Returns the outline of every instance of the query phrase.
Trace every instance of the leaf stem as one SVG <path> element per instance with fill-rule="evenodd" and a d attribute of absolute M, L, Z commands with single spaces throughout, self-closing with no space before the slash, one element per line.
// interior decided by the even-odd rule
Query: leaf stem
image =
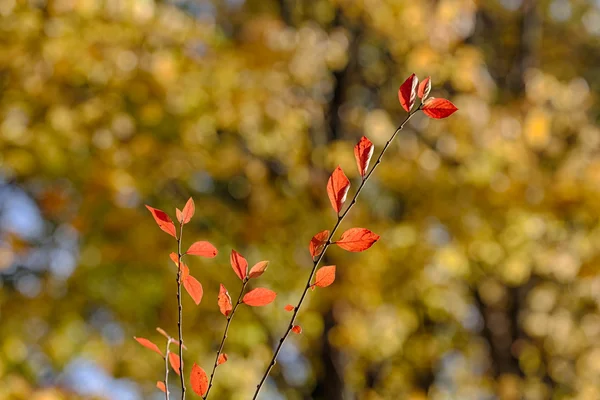
<path fill-rule="evenodd" d="M 183 360 L 183 345 L 182 322 L 182 312 L 181 289 L 181 263 L 182 253 L 181 248 L 183 228 L 184 224 L 180 222 L 180 234 L 177 239 L 178 247 L 178 263 L 177 282 L 178 286 L 177 290 L 178 312 L 178 328 L 179 350 L 179 360 L 180 364 L 179 367 L 181 387 L 182 391 L 181 400 L 185 400 L 185 394 L 186 390 L 185 385 L 184 371 Z"/>
<path fill-rule="evenodd" d="M 259 393 L 276 362 L 278 356 L 285 341 L 292 330 L 298 313 L 303 303 L 312 281 L 315 273 L 327 250 L 332 243 L 332 239 L 338 228 L 356 202 L 359 195 L 367 182 L 377 167 L 381 162 L 383 156 L 392 142 L 405 125 L 411 118 L 414 114 L 420 110 L 420 106 L 409 114 L 392 135 L 385 145 L 371 169 L 369 173 L 364 177 L 352 200 L 344 212 L 338 215 L 337 221 L 330 234 L 320 254 L 317 259 L 313 261 L 313 267 L 302 294 L 291 318 L 288 326 L 285 332 L 279 341 L 272 358 L 256 388 L 256 390 L 252 399 L 257 400 Z"/>
<path fill-rule="evenodd" d="M 242 297 L 245 291 L 245 289 L 249 280 L 249 277 L 245 277 L 243 281 L 242 287 L 235 305 L 232 310 L 232 311 L 227 317 L 227 321 L 222 338 L 219 348 L 216 354 L 216 356 L 211 374 L 207 391 L 203 398 L 205 400 L 208 398 L 210 391 L 212 387 L 214 376 L 218 365 L 219 357 L 224 347 L 225 342 L 227 338 L 228 330 L 236 310 L 242 302 Z"/>
<path fill-rule="evenodd" d="M 164 377 L 165 390 L 166 400 L 169 400 L 168 376 L 169 374 L 169 360 L 170 348 L 171 340 L 170 336 L 167 340 L 166 350 L 165 357 L 165 379 Z"/>

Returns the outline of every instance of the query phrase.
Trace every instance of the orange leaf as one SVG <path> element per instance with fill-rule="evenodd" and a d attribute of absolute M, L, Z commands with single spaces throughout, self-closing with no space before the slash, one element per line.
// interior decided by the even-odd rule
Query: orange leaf
<path fill-rule="evenodd" d="M 185 282 L 189 276 L 189 269 L 185 264 L 181 263 L 181 274 L 180 278 L 181 280 L 184 284 L 185 286 Z"/>
<path fill-rule="evenodd" d="M 319 256 L 322 250 L 324 245 L 329 237 L 330 231 L 326 230 L 316 234 L 311 240 L 309 244 L 309 249 L 310 253 L 313 258 Z"/>
<path fill-rule="evenodd" d="M 155 344 L 149 340 L 144 338 L 140 338 L 134 337 L 135 340 L 143 346 L 153 351 L 154 351 L 163 357 L 162 353 L 156 344 Z"/>
<path fill-rule="evenodd" d="M 196 394 L 200 396 L 204 396 L 207 392 L 209 383 L 208 382 L 208 377 L 205 371 L 194 362 L 190 375 L 190 382 L 193 390 Z"/>
<path fill-rule="evenodd" d="M 186 254 L 190 255 L 199 256 L 210 258 L 214 258 L 217 254 L 217 249 L 210 243 L 206 241 L 197 241 L 190 246 L 186 253 Z"/>
<path fill-rule="evenodd" d="M 169 256 L 170 256 L 170 258 L 174 263 L 177 267 L 178 265 L 178 257 L 177 253 L 171 252 Z"/>
<path fill-rule="evenodd" d="M 289 304 L 288 304 L 283 308 L 287 311 L 290 312 L 294 310 L 296 308 L 293 305 Z"/>
<path fill-rule="evenodd" d="M 334 171 L 330 177 L 328 182 L 327 189 L 328 195 L 333 208 L 338 214 L 346 198 L 350 186 L 350 182 L 339 165 Z"/>
<path fill-rule="evenodd" d="M 317 271 L 314 285 L 321 287 L 326 287 L 330 285 L 334 282 L 335 278 L 336 266 L 334 265 L 332 266 L 325 266 L 321 268 Z"/>
<path fill-rule="evenodd" d="M 223 284 L 220 284 L 220 289 L 218 297 L 218 304 L 220 311 L 223 315 L 227 317 L 231 312 L 233 308 L 231 298 L 227 290 Z"/>
<path fill-rule="evenodd" d="M 422 110 L 424 114 L 431 118 L 438 119 L 446 118 L 458 110 L 456 106 L 447 99 L 437 98 L 432 97 L 423 103 Z"/>
<path fill-rule="evenodd" d="M 379 235 L 375 234 L 369 230 L 364 228 L 351 228 L 343 233 L 340 239 L 336 243 L 340 247 L 348 251 L 355 252 L 360 252 L 365 250 L 371 247 L 380 237 Z"/>
<path fill-rule="evenodd" d="M 181 214 L 181 218 L 180 220 L 178 216 L 178 220 L 185 224 L 189 222 L 193 216 L 195 212 L 195 205 L 193 199 L 190 197 L 186 203 Z"/>
<path fill-rule="evenodd" d="M 166 392 L 166 387 L 164 382 L 160 381 L 158 381 L 156 385 L 157 388 L 163 392 Z"/>
<path fill-rule="evenodd" d="M 181 210 L 180 211 L 177 207 L 176 210 L 176 217 L 179 223 L 180 222 L 183 220 L 183 216 Z"/>
<path fill-rule="evenodd" d="M 292 327 L 292 331 L 297 334 L 301 334 L 302 333 L 302 329 L 301 326 L 297 325 L 295 325 Z"/>
<path fill-rule="evenodd" d="M 369 163 L 374 151 L 374 146 L 372 142 L 367 138 L 364 135 L 354 147 L 354 153 L 358 169 L 361 177 L 365 177 L 369 164 Z"/>
<path fill-rule="evenodd" d="M 247 275 L 248 265 L 247 260 L 237 252 L 233 249 L 230 256 L 230 262 L 233 269 L 236 274 L 241 280 L 245 279 Z"/>
<path fill-rule="evenodd" d="M 160 229 L 174 237 L 177 238 L 175 226 L 173 222 L 169 216 L 163 211 L 146 205 L 147 208 L 151 213 L 153 217 L 158 225 Z"/>
<path fill-rule="evenodd" d="M 260 276 L 265 272 L 268 267 L 269 263 L 269 261 L 261 261 L 254 265 L 250 270 L 249 274 L 249 278 L 256 278 Z"/>
<path fill-rule="evenodd" d="M 197 306 L 201 302 L 203 295 L 203 289 L 201 283 L 196 279 L 192 276 L 188 274 L 186 278 L 183 282 L 184 287 Z"/>
<path fill-rule="evenodd" d="M 419 84 L 417 94 L 419 98 L 423 100 L 427 98 L 431 90 L 431 78 L 430 76 L 426 78 Z"/>
<path fill-rule="evenodd" d="M 276 294 L 274 291 L 264 288 L 257 288 L 252 290 L 245 295 L 242 300 L 246 304 L 252 306 L 263 306 L 268 304 L 272 302 L 276 298 Z"/>
<path fill-rule="evenodd" d="M 416 98 L 417 92 L 417 88 L 419 80 L 414 73 L 400 86 L 398 93 L 399 99 L 401 104 L 404 109 L 408 112 L 413 108 Z"/>
<path fill-rule="evenodd" d="M 177 375 L 180 375 L 180 358 L 177 354 L 173 353 L 169 353 L 169 361 L 171 366 Z"/>
<path fill-rule="evenodd" d="M 224 363 L 228 360 L 228 357 L 226 353 L 221 353 L 218 358 L 217 365 L 220 365 Z"/>

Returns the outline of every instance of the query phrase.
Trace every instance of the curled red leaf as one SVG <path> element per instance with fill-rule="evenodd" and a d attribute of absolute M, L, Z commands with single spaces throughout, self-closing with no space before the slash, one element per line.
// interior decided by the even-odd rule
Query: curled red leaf
<path fill-rule="evenodd" d="M 311 240 L 309 244 L 309 249 L 310 253 L 313 258 L 319 256 L 330 234 L 329 230 L 325 230 L 316 234 Z"/>
<path fill-rule="evenodd" d="M 158 225 L 160 229 L 169 234 L 175 238 L 177 238 L 176 229 L 174 224 L 170 217 L 163 211 L 146 205 L 146 207 L 151 213 L 155 221 Z"/>
<path fill-rule="evenodd" d="M 419 80 L 414 73 L 400 86 L 398 93 L 399 100 L 403 108 L 408 112 L 412 109 L 415 103 L 417 92 L 417 88 Z"/>
<path fill-rule="evenodd" d="M 423 103 L 423 105 L 421 108 L 424 114 L 431 118 L 436 119 L 442 119 L 447 117 L 451 115 L 459 109 L 447 99 L 431 97 Z"/>
<path fill-rule="evenodd" d="M 217 249 L 210 243 L 206 241 L 197 241 L 190 246 L 186 253 L 186 254 L 191 255 L 205 257 L 210 258 L 214 258 L 218 253 Z"/>
<path fill-rule="evenodd" d="M 417 94 L 419 98 L 423 100 L 427 98 L 431 90 L 431 78 L 430 76 L 426 78 L 419 84 Z"/>
<path fill-rule="evenodd" d="M 289 304 L 288 304 L 283 308 L 287 311 L 290 312 L 296 309 L 295 308 L 293 305 Z"/>
<path fill-rule="evenodd" d="M 162 353 L 156 344 L 147 339 L 143 338 L 134 337 L 134 338 L 138 343 L 147 348 L 155 352 L 161 356 L 162 358 Z"/>
<path fill-rule="evenodd" d="M 325 266 L 319 269 L 316 274 L 314 285 L 321 287 L 326 287 L 332 284 L 335 280 L 336 265 L 330 266 Z"/>
<path fill-rule="evenodd" d="M 335 244 L 344 249 L 348 251 L 355 252 L 360 252 L 365 250 L 371 247 L 380 237 L 379 235 L 375 234 L 369 230 L 364 228 L 351 228 L 343 233 L 340 239 Z"/>
<path fill-rule="evenodd" d="M 263 306 L 268 304 L 272 302 L 276 297 L 276 293 L 270 289 L 262 288 L 256 288 L 247 293 L 243 298 L 242 302 L 250 306 Z"/>
<path fill-rule="evenodd" d="M 209 383 L 207 374 L 204 370 L 195 363 L 194 363 L 191 370 L 190 375 L 190 382 L 192 389 L 196 394 L 200 396 L 204 396 L 207 392 Z"/>
<path fill-rule="evenodd" d="M 227 317 L 231 312 L 233 308 L 231 298 L 227 290 L 223 284 L 220 284 L 220 289 L 218 297 L 218 304 L 220 311 L 223 315 Z"/>
<path fill-rule="evenodd" d="M 254 265 L 250 270 L 249 274 L 249 278 L 256 278 L 260 276 L 265 272 L 268 267 L 269 263 L 269 261 L 261 261 Z"/>
<path fill-rule="evenodd" d="M 233 249 L 230 256 L 230 262 L 233 269 L 236 274 L 241 280 L 245 279 L 248 273 L 248 264 L 246 259 Z"/>
<path fill-rule="evenodd" d="M 192 298 L 196 305 L 199 305 L 202 299 L 203 295 L 203 289 L 201 283 L 197 279 L 190 275 L 188 270 L 188 274 L 183 281 L 183 285 L 185 289 Z"/>
<path fill-rule="evenodd" d="M 328 195 L 332 206 L 336 213 L 339 213 L 345 200 L 350 186 L 350 182 L 339 165 L 334 171 L 330 177 L 328 182 L 327 189 Z"/>
<path fill-rule="evenodd" d="M 302 333 L 302 329 L 301 326 L 297 325 L 294 325 L 292 328 L 292 332 L 297 333 L 295 334 L 300 334 Z"/>
<path fill-rule="evenodd" d="M 217 363 L 217 365 L 220 365 L 224 363 L 228 360 L 228 357 L 226 353 L 221 353 L 218 358 Z"/>
<path fill-rule="evenodd" d="M 354 147 L 354 153 L 358 169 L 362 178 L 366 175 L 368 169 L 369 163 L 374 151 L 374 146 L 372 142 L 367 138 L 364 135 Z"/>

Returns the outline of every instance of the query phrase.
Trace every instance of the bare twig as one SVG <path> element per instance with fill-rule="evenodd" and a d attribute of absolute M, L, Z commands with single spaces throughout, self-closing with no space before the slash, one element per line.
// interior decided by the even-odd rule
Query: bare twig
<path fill-rule="evenodd" d="M 178 264 L 177 281 L 178 287 L 177 291 L 178 311 L 178 328 L 179 350 L 179 367 L 181 387 L 182 392 L 181 399 L 185 400 L 185 380 L 184 376 L 183 355 L 183 345 L 182 322 L 182 312 L 181 289 L 181 262 L 182 254 L 181 247 L 183 228 L 183 223 L 180 222 L 180 233 L 177 239 L 178 245 Z"/>
<path fill-rule="evenodd" d="M 164 380 L 165 390 L 166 400 L 169 400 L 168 376 L 169 374 L 169 362 L 170 346 L 172 339 L 169 337 L 167 340 L 165 356 L 165 376 Z"/>

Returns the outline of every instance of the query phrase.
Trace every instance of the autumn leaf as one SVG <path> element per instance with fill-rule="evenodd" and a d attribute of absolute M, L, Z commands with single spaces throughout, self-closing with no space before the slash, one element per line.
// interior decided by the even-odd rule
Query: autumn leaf
<path fill-rule="evenodd" d="M 220 365 L 224 363 L 228 360 L 228 357 L 226 353 L 221 353 L 218 358 L 217 363 L 217 365 Z"/>
<path fill-rule="evenodd" d="M 204 396 L 207 392 L 209 383 L 208 381 L 208 377 L 205 371 L 194 362 L 192 369 L 190 373 L 190 382 L 192 389 L 196 394 L 200 396 Z"/>
<path fill-rule="evenodd" d="M 313 258 L 318 256 L 321 252 L 325 243 L 329 237 L 330 231 L 326 230 L 316 234 L 311 240 L 309 244 L 309 249 L 310 253 Z"/>
<path fill-rule="evenodd" d="M 249 278 L 256 278 L 262 275 L 266 270 L 269 264 L 269 261 L 261 261 L 254 265 L 250 270 L 249 274 Z"/>
<path fill-rule="evenodd" d="M 147 208 L 151 213 L 153 217 L 158 225 L 160 229 L 169 234 L 175 238 L 177 238 L 176 229 L 174 224 L 170 217 L 163 211 L 146 205 Z"/>
<path fill-rule="evenodd" d="M 364 135 L 354 147 L 354 153 L 358 169 L 362 178 L 366 175 L 368 169 L 369 163 L 374 151 L 374 146 L 372 142 L 367 138 Z"/>
<path fill-rule="evenodd" d="M 185 254 L 210 258 L 214 258 L 218 253 L 217 249 L 210 243 L 206 241 L 197 241 L 191 245 Z"/>
<path fill-rule="evenodd" d="M 170 254 L 170 258 L 174 263 L 177 267 L 178 266 L 178 262 L 179 262 L 177 253 L 171 252 Z"/>
<path fill-rule="evenodd" d="M 295 325 L 292 327 L 292 331 L 297 334 L 301 334 L 302 333 L 302 329 L 301 326 L 297 325 Z"/>
<path fill-rule="evenodd" d="M 169 353 L 169 361 L 171 366 L 177 375 L 180 375 L 180 358 L 177 354 L 173 353 Z"/>
<path fill-rule="evenodd" d="M 248 265 L 247 260 L 237 252 L 233 249 L 230 256 L 230 262 L 233 269 L 236 274 L 241 280 L 245 279 L 247 275 Z"/>
<path fill-rule="evenodd" d="M 421 108 L 424 114 L 431 118 L 438 119 L 442 119 L 447 117 L 451 115 L 459 109 L 447 99 L 437 98 L 432 97 L 423 103 Z"/>
<path fill-rule="evenodd" d="M 203 289 L 201 283 L 197 279 L 192 276 L 188 273 L 185 280 L 183 280 L 183 285 L 185 289 L 192 298 L 196 305 L 199 305 L 202 299 L 203 295 Z"/>
<path fill-rule="evenodd" d="M 416 98 L 417 93 L 418 79 L 414 73 L 400 86 L 398 93 L 399 99 L 402 106 L 407 112 L 410 112 L 414 105 Z"/>
<path fill-rule="evenodd" d="M 166 392 L 166 387 L 164 382 L 160 381 L 159 380 L 156 384 L 156 387 L 163 392 Z"/>
<path fill-rule="evenodd" d="M 163 357 L 162 353 L 156 344 L 147 339 L 143 338 L 134 337 L 134 338 L 138 343 L 147 348 L 157 353 L 162 357 Z"/>
<path fill-rule="evenodd" d="M 190 197 L 183 209 L 182 213 L 181 214 L 181 219 L 178 220 L 182 223 L 184 224 L 189 223 L 195 212 L 195 205 L 193 199 Z"/>
<path fill-rule="evenodd" d="M 330 177 L 328 182 L 327 189 L 328 195 L 331 203 L 334 210 L 339 214 L 343 204 L 345 202 L 348 191 L 350 186 L 350 182 L 339 165 L 334 171 Z"/>
<path fill-rule="evenodd" d="M 316 273 L 315 281 L 314 285 L 321 287 L 326 287 L 330 285 L 334 282 L 335 278 L 336 266 L 332 265 L 333 266 L 325 266 L 319 269 Z"/>
<path fill-rule="evenodd" d="M 294 310 L 296 308 L 293 305 L 289 304 L 288 304 L 283 308 L 287 311 L 290 312 Z"/>
<path fill-rule="evenodd" d="M 181 210 L 178 209 L 180 208 L 176 208 L 176 215 L 177 221 L 181 222 L 183 219 L 183 215 Z"/>
<path fill-rule="evenodd" d="M 428 96 L 431 90 L 431 78 L 430 76 L 426 78 L 419 84 L 417 94 L 420 99 L 425 100 Z"/>
<path fill-rule="evenodd" d="M 220 311 L 223 315 L 227 317 L 231 312 L 233 308 L 231 298 L 227 290 L 223 284 L 220 284 L 220 289 L 218 297 L 218 304 Z"/>
<path fill-rule="evenodd" d="M 268 304 L 272 302 L 276 298 L 276 294 L 274 291 L 264 288 L 256 288 L 247 293 L 243 298 L 242 302 L 250 306 L 263 306 Z"/>
<path fill-rule="evenodd" d="M 166 332 L 166 331 L 159 327 L 156 328 L 156 329 L 158 333 L 165 337 L 166 339 L 170 339 L 170 337 Z"/>
<path fill-rule="evenodd" d="M 340 239 L 334 243 L 343 249 L 353 252 L 360 252 L 365 250 L 371 247 L 380 237 L 379 235 L 375 234 L 369 230 L 364 228 L 351 228 L 343 233 Z"/>

